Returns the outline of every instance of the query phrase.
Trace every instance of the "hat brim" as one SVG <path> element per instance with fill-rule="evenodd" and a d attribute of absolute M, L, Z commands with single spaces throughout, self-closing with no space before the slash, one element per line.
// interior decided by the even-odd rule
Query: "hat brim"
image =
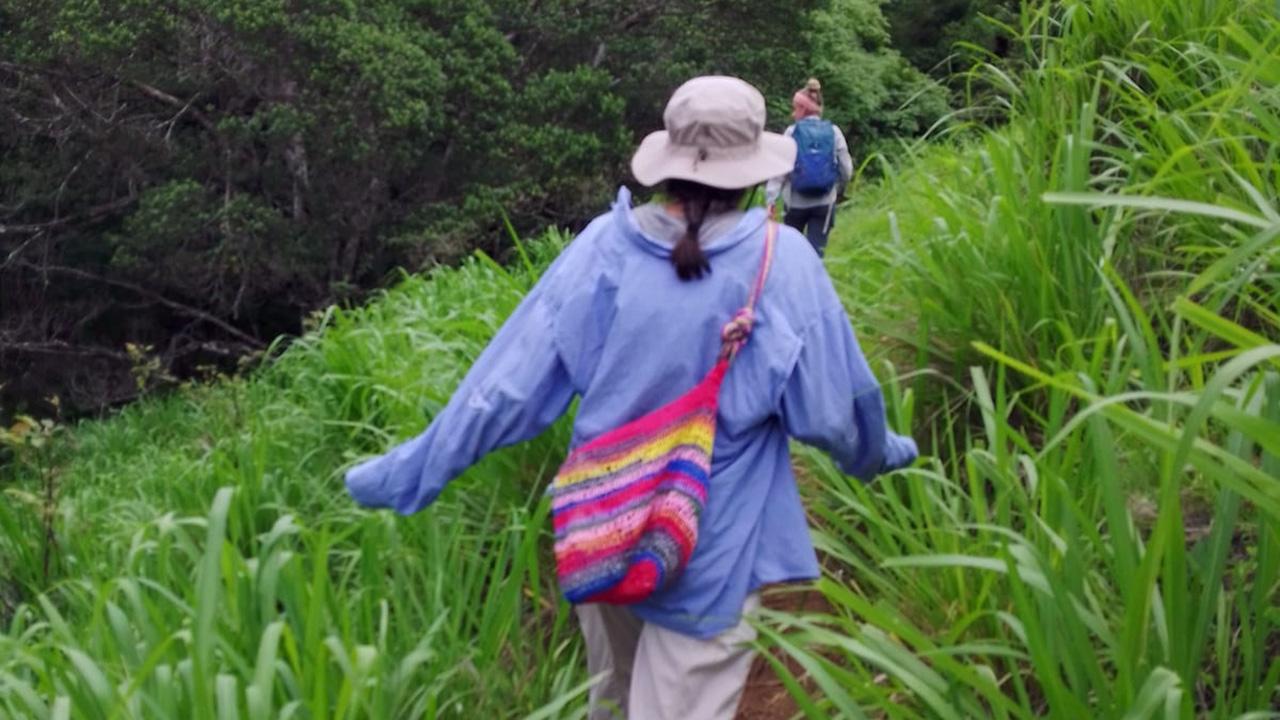
<path fill-rule="evenodd" d="M 645 186 L 653 186 L 663 181 L 675 179 L 691 181 L 718 188 L 731 189 L 747 188 L 790 173 L 794 167 L 797 147 L 793 139 L 780 134 L 767 132 L 762 134 L 758 143 L 751 151 L 734 157 L 711 157 L 699 160 L 696 151 L 670 144 L 668 131 L 660 131 L 649 134 L 643 141 L 632 158 L 631 167 L 636 180 Z"/>

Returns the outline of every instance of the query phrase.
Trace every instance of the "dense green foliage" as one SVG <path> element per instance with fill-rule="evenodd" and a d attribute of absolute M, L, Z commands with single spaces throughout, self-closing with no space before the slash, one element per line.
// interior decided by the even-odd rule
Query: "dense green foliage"
<path fill-rule="evenodd" d="M 162 370 L 181 377 L 208 363 L 224 366 L 282 333 L 294 333 L 303 314 L 378 284 L 391 268 L 455 262 L 478 247 L 498 256 L 505 249 L 504 212 L 518 228 L 577 225 L 603 207 L 624 172 L 628 154 L 641 134 L 660 126 L 662 105 L 674 87 L 695 73 L 740 74 L 760 87 L 775 105 L 774 124 L 782 125 L 790 93 L 817 67 L 831 82 L 841 121 L 858 143 L 919 133 L 946 111 L 937 88 L 887 47 L 879 5 L 872 0 L 719 0 L 712 2 L 433 0 L 286 2 L 279 0 L 139 0 L 127 2 L 12 0 L 0 7 L 0 260 L 0 369 L 10 379 L 6 405 L 58 392 L 76 410 L 130 398 L 135 392 L 127 343 L 149 347 Z"/>
<path fill-rule="evenodd" d="M 974 61 L 986 60 L 990 56 L 1003 57 L 1009 52 L 1012 33 L 1006 29 L 1016 27 L 1022 2 L 1018 0 L 889 0 L 885 5 L 885 14 L 890 25 L 894 46 L 917 67 L 945 78 L 949 73 L 965 72 Z"/>
<path fill-rule="evenodd" d="M 820 520 L 819 543 L 835 562 L 821 589 L 832 610 L 821 618 L 774 618 L 796 629 L 773 638 L 811 673 L 810 717 L 860 717 L 858 709 L 897 706 L 892 717 L 1233 718 L 1280 707 L 1280 328 L 1280 18 L 1267 2 L 1164 3 L 1158 0 L 1075 0 L 1025 19 L 1019 74 L 990 76 L 1009 106 L 1010 125 L 961 148 L 930 147 L 859 201 L 831 264 L 850 307 L 921 370 L 906 382 L 918 428 L 934 439 L 939 458 L 869 488 L 855 486 L 815 456 L 819 488 L 810 508 Z"/>
<path fill-rule="evenodd" d="M 824 101 L 827 107 L 825 117 L 843 128 L 853 153 L 861 162 L 875 151 L 887 151 L 888 141 L 922 135 L 948 112 L 945 90 L 908 64 L 890 45 L 888 25 L 877 4 L 853 0 L 833 0 L 830 8 L 814 13 L 814 30 L 811 35 L 812 72 L 822 80 Z"/>
<path fill-rule="evenodd" d="M 1268 0 L 1176 4 L 1157 0 L 1067 0 L 1026 15 L 1011 72 L 993 66 L 986 81 L 999 92 L 1011 122 L 964 145 L 922 145 L 876 185 L 860 188 L 842 215 L 827 264 L 885 384 L 892 417 L 934 450 L 921 464 L 865 487 L 838 473 L 817 453 L 798 451 L 817 542 L 828 560 L 821 613 L 766 613 L 761 643 L 808 718 L 1270 718 L 1280 701 L 1280 191 L 1280 15 Z M 455 483 L 432 509 L 409 520 L 355 510 L 340 489 L 340 467 L 418 431 L 562 241 L 551 237 L 505 269 L 483 258 L 401 284 L 366 307 L 316 315 L 315 330 L 260 372 L 135 405 L 111 421 L 83 423 L 64 436 L 22 423 L 7 434 L 22 475 L 6 480 L 0 519 L 0 713 L 20 717 L 581 717 L 583 675 L 574 629 L 547 576 L 542 484 L 562 452 L 564 428 L 490 459 Z M 47 525 L 57 541 L 46 570 Z"/>
<path fill-rule="evenodd" d="M 318 316 L 323 332 L 306 337 L 250 381 L 230 380 L 136 405 L 108 423 L 84 423 L 58 457 L 57 558 L 47 578 L 41 564 L 44 496 L 37 483 L 5 487 L 0 519 L 0 718 L 254 718 L 518 717 L 550 703 L 582 703 L 571 691 L 582 682 L 581 656 L 567 609 L 557 604 L 540 546 L 549 520 L 538 500 L 568 437 L 560 431 L 481 463 L 437 505 L 431 516 L 407 520 L 360 511 L 346 497 L 336 471 L 364 448 L 354 437 L 403 437 L 419 430 L 481 349 L 561 244 L 551 241 L 535 246 L 534 267 L 510 271 L 482 258 L 426 278 L 411 277 L 366 309 Z M 18 427 L 26 441 L 37 434 Z"/>

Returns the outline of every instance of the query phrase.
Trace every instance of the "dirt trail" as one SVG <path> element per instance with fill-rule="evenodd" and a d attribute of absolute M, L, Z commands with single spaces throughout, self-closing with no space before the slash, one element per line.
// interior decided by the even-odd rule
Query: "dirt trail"
<path fill-rule="evenodd" d="M 799 708 L 775 673 L 768 661 L 761 657 L 757 657 L 750 673 L 744 695 L 739 705 L 736 720 L 789 720 L 799 712 Z M 791 612 L 828 610 L 830 606 L 817 590 L 797 591 L 790 589 L 779 588 L 771 592 L 766 590 L 763 596 L 764 605 L 771 609 Z M 798 462 L 793 462 L 793 469 L 798 483 L 803 487 L 818 482 L 806 466 Z M 791 672 L 798 677 L 802 677 L 802 671 L 792 660 L 783 660 Z M 808 690 L 809 685 L 802 680 Z"/>
<path fill-rule="evenodd" d="M 787 720 L 795 716 L 800 710 L 768 662 L 762 657 L 757 657 L 748 679 L 747 686 L 736 716 L 737 720 Z M 821 611 L 828 607 L 824 599 L 816 590 L 800 592 L 790 591 L 765 593 L 764 603 L 767 608 L 789 612 L 808 611 Z M 799 676 L 802 671 L 791 661 L 787 660 L 786 664 L 793 673 Z"/>

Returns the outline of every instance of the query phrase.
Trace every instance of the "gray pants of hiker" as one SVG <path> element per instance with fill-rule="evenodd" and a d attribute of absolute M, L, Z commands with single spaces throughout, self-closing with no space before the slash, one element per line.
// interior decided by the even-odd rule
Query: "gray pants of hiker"
<path fill-rule="evenodd" d="M 597 604 L 577 605 L 576 612 L 586 641 L 589 676 L 606 675 L 590 690 L 591 720 L 733 720 L 755 655 L 749 644 L 757 635 L 746 619 L 721 635 L 703 641 L 643 622 L 624 607 Z M 744 616 L 759 608 L 759 597 L 753 593 L 745 603 Z"/>
<path fill-rule="evenodd" d="M 784 223 L 800 231 L 805 235 L 820 257 L 824 255 L 830 230 L 834 223 L 834 205 L 820 205 L 820 206 L 797 208 L 788 208 L 784 216 Z"/>

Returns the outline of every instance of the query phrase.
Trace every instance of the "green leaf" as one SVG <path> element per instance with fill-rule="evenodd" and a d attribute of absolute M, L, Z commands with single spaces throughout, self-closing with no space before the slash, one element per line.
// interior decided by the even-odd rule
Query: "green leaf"
<path fill-rule="evenodd" d="M 1273 223 L 1262 217 L 1231 208 L 1201 202 L 1158 197 L 1124 196 L 1102 193 L 1049 192 L 1042 196 L 1043 201 L 1050 204 L 1077 205 L 1095 207 L 1121 207 L 1197 215 L 1231 221 L 1274 232 Z"/>

